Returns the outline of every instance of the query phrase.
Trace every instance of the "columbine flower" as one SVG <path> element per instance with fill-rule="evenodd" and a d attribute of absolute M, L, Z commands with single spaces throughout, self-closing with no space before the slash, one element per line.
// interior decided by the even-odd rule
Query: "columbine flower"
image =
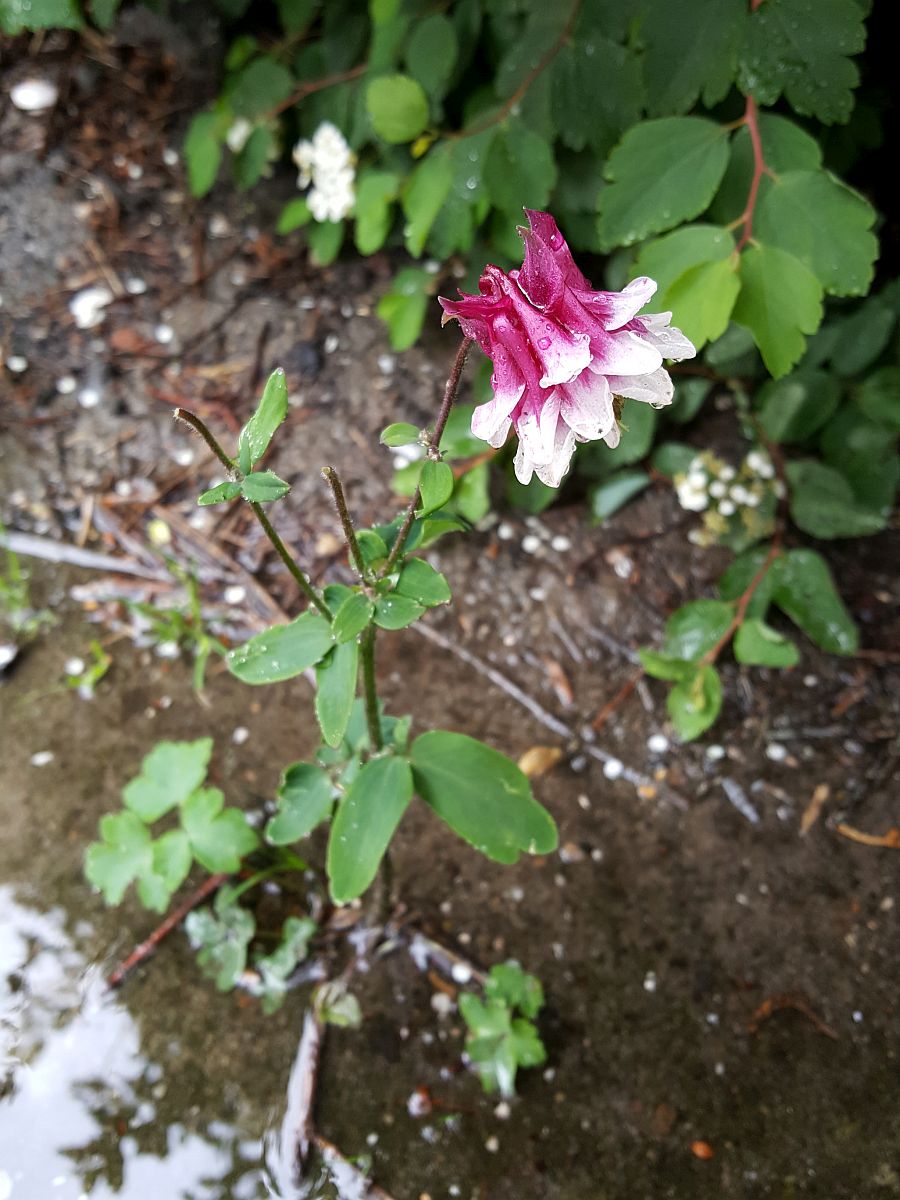
<path fill-rule="evenodd" d="M 456 301 L 441 299 L 445 320 L 458 319 L 465 334 L 475 339 L 493 363 L 493 399 L 474 411 L 471 431 L 494 447 L 502 446 L 512 425 L 520 438 L 514 465 L 519 482 L 527 483 L 534 472 L 548 486 L 557 487 L 569 466 L 576 442 L 602 439 L 615 448 L 620 438 L 614 397 L 632 398 L 660 408 L 672 402 L 673 383 L 662 365 L 663 360 L 693 357 L 696 349 L 680 331 L 670 326 L 671 313 L 637 315 L 657 289 L 649 277 L 636 278 L 621 292 L 595 292 L 577 267 L 551 215 L 527 210 L 530 229 L 520 230 L 526 246 L 522 270 L 507 272 L 487 265 L 479 281 L 480 296 L 463 295 Z"/>
<path fill-rule="evenodd" d="M 322 122 L 311 140 L 299 140 L 293 150 L 293 158 L 298 168 L 298 187 L 303 188 L 313 185 L 307 199 L 311 213 L 316 221 L 339 221 L 350 212 L 355 201 L 354 184 L 355 180 L 354 157 L 341 132 L 331 122 Z"/>

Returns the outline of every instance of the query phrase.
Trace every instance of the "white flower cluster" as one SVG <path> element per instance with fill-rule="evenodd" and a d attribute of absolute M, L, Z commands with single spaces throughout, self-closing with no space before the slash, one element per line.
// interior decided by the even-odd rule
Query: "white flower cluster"
<path fill-rule="evenodd" d="M 355 201 L 354 182 L 355 178 L 354 157 L 342 133 L 331 122 L 322 122 L 311 140 L 300 140 L 294 148 L 292 157 L 299 170 L 298 185 L 301 189 L 313 185 L 307 196 L 308 205 L 314 219 L 319 222 L 340 220 L 350 212 Z"/>
<path fill-rule="evenodd" d="M 775 500 L 783 495 L 783 484 L 775 476 L 775 469 L 769 456 L 761 449 L 753 449 L 746 456 L 737 470 L 710 452 L 699 454 L 691 462 L 686 473 L 676 475 L 674 481 L 679 504 L 687 510 L 704 514 L 704 528 L 692 530 L 688 536 L 694 544 L 709 545 L 727 532 L 732 518 L 737 517 L 746 530 L 757 534 L 768 524 Z"/>

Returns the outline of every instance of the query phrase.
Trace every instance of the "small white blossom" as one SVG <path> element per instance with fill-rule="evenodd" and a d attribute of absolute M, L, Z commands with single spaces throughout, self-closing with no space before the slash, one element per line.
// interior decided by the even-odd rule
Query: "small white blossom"
<path fill-rule="evenodd" d="M 226 134 L 225 140 L 232 153 L 237 154 L 241 152 L 249 139 L 253 131 L 253 126 L 245 117 L 239 117 L 232 124 Z"/>
<path fill-rule="evenodd" d="M 105 286 L 100 285 L 84 289 L 71 298 L 68 306 L 78 328 L 85 329 L 91 328 L 99 324 L 104 319 L 104 310 L 114 299 L 112 292 Z"/>
<path fill-rule="evenodd" d="M 355 180 L 354 157 L 342 133 L 331 122 L 322 122 L 311 140 L 302 139 L 295 145 L 292 156 L 298 168 L 298 185 L 301 189 L 312 186 L 307 199 L 312 216 L 317 221 L 339 221 L 349 213 L 355 201 Z"/>
<path fill-rule="evenodd" d="M 725 499 L 719 505 L 719 511 L 722 516 L 729 517 L 733 515 L 736 510 L 735 505 L 731 500 Z"/>

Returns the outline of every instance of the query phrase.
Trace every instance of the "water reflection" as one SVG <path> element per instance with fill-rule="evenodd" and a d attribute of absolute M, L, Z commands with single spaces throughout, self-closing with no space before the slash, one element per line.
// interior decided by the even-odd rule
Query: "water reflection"
<path fill-rule="evenodd" d="M 164 1067 L 142 1055 L 138 1026 L 127 1009 L 105 993 L 101 969 L 87 962 L 66 930 L 65 915 L 59 908 L 44 913 L 18 902 L 11 888 L 0 885 L 0 1194 L 17 1200 L 101 1200 L 115 1196 L 131 1200 L 249 1200 L 269 1194 L 260 1174 L 261 1142 L 221 1120 L 212 1120 L 199 1132 L 159 1118 L 158 1107 L 169 1085 Z M 191 1095 L 184 1095 L 177 1106 L 183 1116 L 191 1106 Z"/>

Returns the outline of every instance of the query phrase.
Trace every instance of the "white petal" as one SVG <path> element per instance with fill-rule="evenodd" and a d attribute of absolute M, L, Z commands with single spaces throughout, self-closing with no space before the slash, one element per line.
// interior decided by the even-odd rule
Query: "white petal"
<path fill-rule="evenodd" d="M 648 374 L 632 376 L 609 376 L 609 386 L 614 394 L 627 398 L 648 402 L 657 407 L 663 407 L 672 402 L 674 388 L 671 378 L 666 370 L 661 368 Z"/>
<path fill-rule="evenodd" d="M 508 426 L 510 417 L 525 390 L 524 382 L 517 387 L 503 392 L 495 391 L 493 399 L 477 407 L 472 414 L 471 429 L 475 436 L 493 444 L 492 439 L 504 423 Z"/>
<path fill-rule="evenodd" d="M 524 442 L 520 438 L 514 461 L 514 469 L 516 477 L 519 483 L 527 485 L 530 481 L 534 472 L 533 464 L 527 453 Z"/>
<path fill-rule="evenodd" d="M 612 394 L 606 376 L 583 372 L 580 377 L 560 389 L 563 395 L 560 413 L 567 426 L 581 439 L 587 441 L 600 439 L 616 424 L 612 401 Z"/>
<path fill-rule="evenodd" d="M 654 314 L 647 314 L 640 318 L 646 329 L 645 339 L 652 345 L 657 348 L 664 358 L 676 361 L 694 357 L 697 352 L 692 342 L 677 328 L 670 325 L 672 312 Z"/>
<path fill-rule="evenodd" d="M 541 482 L 550 487 L 558 488 L 570 465 L 576 442 L 575 436 L 567 426 L 560 422 L 557 431 L 556 439 L 550 464 L 536 467 L 536 473 Z"/>
<path fill-rule="evenodd" d="M 639 277 L 632 281 L 620 292 L 603 292 L 593 293 L 591 301 L 587 301 L 587 308 L 598 310 L 598 315 L 602 313 L 605 326 L 610 330 L 617 330 L 630 321 L 651 298 L 658 288 L 656 282 L 648 277 Z M 585 303 L 585 296 L 579 297 Z"/>
<path fill-rule="evenodd" d="M 649 337 L 631 332 L 620 332 L 610 335 L 604 340 L 593 338 L 594 354 L 590 362 L 590 369 L 596 373 L 608 375 L 639 375 L 654 371 L 662 365 L 662 356 Z"/>

